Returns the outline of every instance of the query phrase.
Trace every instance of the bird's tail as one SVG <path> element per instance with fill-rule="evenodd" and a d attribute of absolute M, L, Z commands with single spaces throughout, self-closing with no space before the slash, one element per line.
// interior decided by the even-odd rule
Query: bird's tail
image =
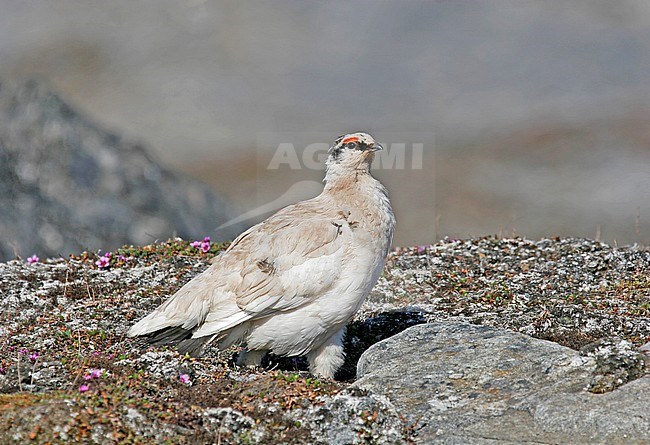
<path fill-rule="evenodd" d="M 213 266 L 184 285 L 171 297 L 152 312 L 132 326 L 126 334 L 130 337 L 153 335 L 157 343 L 170 343 L 177 342 L 191 335 L 191 331 L 203 323 L 210 309 L 212 286 L 208 278 Z"/>
<path fill-rule="evenodd" d="M 144 337 L 145 340 L 152 345 L 157 346 L 168 344 L 175 346 L 192 336 L 192 331 L 176 326 L 162 329 L 146 335 Z"/>
<path fill-rule="evenodd" d="M 214 341 L 219 349 L 223 350 L 235 344 L 240 342 L 244 334 L 246 326 L 240 325 L 215 335 L 197 337 L 193 337 L 193 331 L 176 326 L 165 328 L 155 332 L 143 335 L 141 338 L 148 344 L 153 346 L 170 345 L 175 347 L 181 355 L 188 354 L 193 357 L 197 357 L 201 355 L 205 346 Z"/>
<path fill-rule="evenodd" d="M 192 337 L 192 330 L 187 329 L 177 326 L 172 326 L 139 336 L 145 343 L 154 346 L 169 345 L 175 347 L 181 355 L 188 354 L 193 357 L 200 356 L 204 346 L 211 341 L 211 337 L 207 336 L 195 338 Z"/>
<path fill-rule="evenodd" d="M 236 302 L 225 295 L 220 298 L 214 292 L 214 284 L 212 275 L 214 265 L 187 283 L 170 298 L 148 315 L 133 325 L 126 334 L 130 337 L 141 337 L 150 344 L 157 345 L 169 344 L 177 347 L 182 354 L 198 355 L 206 344 L 213 341 L 226 345 L 232 344 L 239 340 L 246 331 L 241 328 L 234 329 L 252 316 L 244 312 L 237 306 Z"/>

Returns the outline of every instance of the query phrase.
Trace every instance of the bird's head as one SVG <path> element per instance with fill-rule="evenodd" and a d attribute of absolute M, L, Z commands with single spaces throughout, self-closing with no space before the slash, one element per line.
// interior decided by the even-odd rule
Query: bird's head
<path fill-rule="evenodd" d="M 344 135 L 338 138 L 330 148 L 328 152 L 329 156 L 327 162 L 328 171 L 341 169 L 349 171 L 356 170 L 368 171 L 375 152 L 382 149 L 382 146 L 373 139 L 373 137 L 366 133 L 359 132 Z"/>

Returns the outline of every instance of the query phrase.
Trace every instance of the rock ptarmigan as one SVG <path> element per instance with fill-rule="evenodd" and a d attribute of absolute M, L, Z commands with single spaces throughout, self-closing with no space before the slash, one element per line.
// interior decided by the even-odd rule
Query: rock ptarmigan
<path fill-rule="evenodd" d="M 338 138 L 329 150 L 324 190 L 316 197 L 287 207 L 238 236 L 227 249 L 213 259 L 211 266 L 186 284 L 158 308 L 130 328 L 128 336 L 146 336 L 151 343 L 177 345 L 180 352 L 198 355 L 207 344 L 214 343 L 221 349 L 240 342 L 246 346 L 238 362 L 245 365 L 259 365 L 264 354 L 268 352 L 284 356 L 307 355 L 311 372 L 330 379 L 344 362 L 343 337 L 346 325 L 358 310 L 380 275 L 391 243 L 395 221 L 386 190 L 369 172 L 375 151 L 383 148 L 367 133 L 353 133 Z"/>

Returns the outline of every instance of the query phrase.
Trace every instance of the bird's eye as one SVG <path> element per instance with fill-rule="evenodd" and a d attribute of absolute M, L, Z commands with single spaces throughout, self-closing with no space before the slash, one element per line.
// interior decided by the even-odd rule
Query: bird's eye
<path fill-rule="evenodd" d="M 356 142 L 348 142 L 346 145 L 347 148 L 350 149 L 357 149 L 358 145 Z"/>

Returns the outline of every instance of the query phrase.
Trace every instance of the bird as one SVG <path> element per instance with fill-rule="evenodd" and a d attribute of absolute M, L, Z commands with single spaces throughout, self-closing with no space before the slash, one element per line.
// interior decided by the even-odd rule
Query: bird
<path fill-rule="evenodd" d="M 243 345 L 236 364 L 243 366 L 260 366 L 264 355 L 270 352 L 279 356 L 306 356 L 311 374 L 324 378 L 332 378 L 345 361 L 343 344 L 346 325 L 351 321 L 379 278 L 392 242 L 395 220 L 387 190 L 371 173 L 371 164 L 376 152 L 384 148 L 367 133 L 357 132 L 338 137 L 328 149 L 323 191 L 316 197 L 287 206 L 241 234 L 223 251 L 212 259 L 208 268 L 188 282 L 155 310 L 133 325 L 127 333 L 128 337 L 142 337 L 153 345 L 171 344 L 181 353 L 199 357 L 209 344 L 221 349 L 236 345 Z"/>

